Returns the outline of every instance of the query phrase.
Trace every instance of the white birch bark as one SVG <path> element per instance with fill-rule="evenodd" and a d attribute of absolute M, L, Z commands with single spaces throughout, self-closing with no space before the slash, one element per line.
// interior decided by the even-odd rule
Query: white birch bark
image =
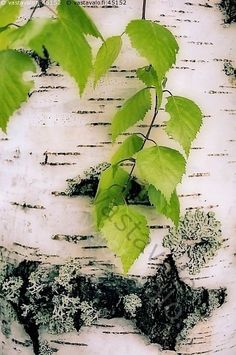
<path fill-rule="evenodd" d="M 1 244 L 5 249 L 4 253 L 11 259 L 27 258 L 52 262 L 62 261 L 67 257 L 79 257 L 83 266 L 83 271 L 89 273 L 103 271 L 110 263 L 119 271 L 119 261 L 107 250 L 99 236 L 75 244 L 53 239 L 54 235 L 93 235 L 90 201 L 85 198 L 73 198 L 53 195 L 52 191 L 64 191 L 67 185 L 66 179 L 74 177 L 90 167 L 109 159 L 112 148 L 109 133 L 109 123 L 118 105 L 140 86 L 132 70 L 145 63 L 130 47 L 127 39 L 115 67 L 102 81 L 94 92 L 89 88 L 81 100 L 74 82 L 57 67 L 50 68 L 47 76 L 35 75 L 36 88 L 29 100 L 11 119 L 7 136 L 1 133 L 0 148 L 0 174 Z M 235 214 L 236 210 L 235 197 L 235 117 L 236 111 L 235 82 L 223 73 L 224 59 L 232 60 L 235 52 L 235 24 L 228 26 L 223 25 L 223 17 L 217 6 L 217 1 L 207 1 L 194 0 L 190 3 L 182 0 L 148 0 L 147 17 L 165 24 L 177 37 L 180 47 L 176 67 L 169 73 L 168 88 L 175 94 L 189 97 L 198 103 L 204 113 L 204 125 L 193 145 L 187 167 L 187 172 L 178 191 L 181 198 L 182 214 L 186 209 L 199 207 L 215 211 L 223 226 L 224 246 L 210 264 L 197 277 L 190 277 L 186 274 L 182 274 L 186 282 L 194 282 L 194 287 L 204 286 L 210 288 L 227 287 L 228 293 L 227 301 L 208 321 L 199 323 L 190 333 L 189 339 L 178 354 L 207 354 L 234 355 L 236 350 L 235 317 Z M 100 320 L 93 327 L 84 327 L 79 334 L 73 333 L 57 336 L 42 334 L 58 350 L 57 355 L 72 354 L 100 355 L 121 354 L 164 354 L 156 344 L 150 344 L 129 321 L 122 319 Z M 127 4 L 118 8 L 90 8 L 89 12 L 96 21 L 104 36 L 121 34 L 129 20 L 140 17 L 142 1 L 127 0 Z M 164 251 L 160 241 L 166 232 L 167 220 L 152 213 L 149 217 L 150 225 L 157 227 L 152 230 L 150 244 L 131 270 L 130 274 L 145 275 L 154 274 L 156 266 L 160 259 L 155 257 Z M 14 324 L 12 338 L 8 339 L 1 335 L 1 355 L 33 355 L 33 349 L 25 342 L 28 338 L 20 325 Z M 152 137 L 162 143 L 167 142 L 167 138 L 159 126 L 153 129 Z M 150 118 L 148 115 L 144 125 L 140 125 L 140 132 L 146 132 Z M 88 266 L 88 260 L 96 260 L 96 268 Z M 161 111 L 159 124 L 168 117 Z M 27 17 L 29 10 L 26 5 L 22 16 Z M 46 151 L 48 155 L 48 164 L 43 164 Z M 36 13 L 41 16 L 47 11 L 43 9 Z M 23 208 L 24 203 L 33 206 Z"/>

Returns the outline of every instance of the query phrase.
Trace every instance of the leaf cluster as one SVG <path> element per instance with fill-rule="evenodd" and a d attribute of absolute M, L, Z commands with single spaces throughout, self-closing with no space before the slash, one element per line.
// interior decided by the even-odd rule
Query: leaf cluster
<path fill-rule="evenodd" d="M 146 62 L 144 67 L 137 69 L 137 77 L 142 83 L 143 87 L 126 100 L 122 106 L 115 114 L 112 120 L 111 133 L 113 143 L 139 122 L 144 120 L 148 113 L 153 109 L 153 117 L 146 135 L 133 133 L 124 140 L 111 159 L 111 165 L 101 175 L 94 203 L 94 217 L 97 229 L 102 233 L 110 249 L 121 258 L 124 270 L 126 273 L 148 243 L 149 231 L 146 218 L 132 206 L 127 205 L 126 198 L 130 188 L 130 182 L 133 172 L 145 187 L 151 204 L 162 214 L 171 219 L 177 228 L 179 222 L 180 208 L 176 189 L 185 172 L 186 158 L 202 123 L 202 113 L 198 106 L 188 98 L 172 95 L 168 97 L 164 108 L 169 117 L 165 129 L 168 135 L 179 143 L 183 152 L 158 144 L 146 147 L 154 123 L 163 101 L 167 79 L 167 73 L 175 63 L 179 47 L 174 35 L 165 27 L 152 21 L 143 19 L 130 21 L 122 35 L 104 39 L 93 21 L 80 5 L 73 1 L 60 0 L 53 18 L 36 19 L 30 18 L 22 27 L 14 24 L 20 12 L 20 5 L 14 6 L 9 0 L 0 9 L 0 75 L 1 79 L 0 90 L 0 126 L 5 132 L 10 117 L 27 99 L 34 82 L 25 80 L 24 76 L 26 72 L 34 72 L 36 68 L 32 58 L 18 50 L 33 50 L 42 58 L 47 52 L 51 60 L 55 61 L 75 80 L 82 95 L 89 79 L 92 74 L 95 87 L 116 60 L 121 51 L 124 35 L 128 36 L 132 47 Z M 94 59 L 89 39 L 90 35 L 101 41 L 101 45 Z M 121 166 L 126 160 L 131 161 L 132 167 L 130 173 Z"/>

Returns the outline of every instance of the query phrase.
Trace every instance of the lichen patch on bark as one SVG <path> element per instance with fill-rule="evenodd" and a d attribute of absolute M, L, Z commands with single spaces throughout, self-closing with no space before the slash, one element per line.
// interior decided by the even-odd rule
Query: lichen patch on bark
<path fill-rule="evenodd" d="M 25 330 L 30 336 L 35 354 L 42 355 L 42 349 L 49 346 L 42 343 L 39 334 L 42 329 L 49 333 L 59 334 L 76 330 L 79 331 L 82 326 L 90 326 L 99 318 L 113 318 L 122 317 L 133 320 L 134 324 L 151 342 L 160 344 L 163 349 L 174 350 L 179 342 L 185 339 L 189 331 L 198 321 L 210 316 L 213 310 L 224 303 L 226 293 L 225 289 L 208 290 L 204 288 L 193 289 L 182 281 L 179 277 L 175 263 L 172 256 L 168 256 L 158 268 L 156 275 L 147 277 L 144 281 L 112 273 L 97 277 L 82 274 L 80 264 L 74 259 L 63 265 L 46 265 L 31 261 L 24 261 L 15 266 L 10 264 L 2 263 L 0 279 L 1 283 L 1 310 L 2 329 L 7 326 L 6 336 L 10 336 L 11 321 L 16 318 L 23 326 Z M 48 348 L 49 355 L 51 350 Z"/>

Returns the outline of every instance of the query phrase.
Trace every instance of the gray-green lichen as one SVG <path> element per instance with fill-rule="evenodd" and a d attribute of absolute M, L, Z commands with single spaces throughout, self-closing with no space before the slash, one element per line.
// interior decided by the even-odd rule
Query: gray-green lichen
<path fill-rule="evenodd" d="M 49 333 L 56 334 L 66 333 L 75 330 L 74 321 L 74 317 L 80 306 L 80 300 L 78 297 L 74 297 L 69 295 L 61 294 L 57 294 L 53 296 L 52 301 L 53 308 L 49 322 L 46 327 L 46 328 Z"/>
<path fill-rule="evenodd" d="M 72 286 L 73 280 L 74 280 L 80 275 L 81 271 L 81 267 L 80 263 L 76 260 L 72 259 L 65 264 L 60 266 L 58 274 L 59 275 L 54 278 L 55 286 L 59 285 L 69 292 L 72 292 L 73 284 Z"/>
<path fill-rule="evenodd" d="M 2 292 L 5 297 L 6 300 L 15 303 L 17 303 L 20 295 L 20 290 L 23 284 L 23 281 L 21 277 L 8 277 L 2 284 Z"/>
<path fill-rule="evenodd" d="M 5 280 L 7 276 L 8 270 L 8 266 L 6 262 L 2 262 L 1 260 L 0 265 L 0 286 L 2 286 L 2 284 Z"/>
<path fill-rule="evenodd" d="M 87 301 L 84 301 L 80 303 L 79 308 L 81 312 L 81 314 L 80 316 L 82 321 L 85 326 L 91 326 L 94 322 L 94 321 L 98 319 L 99 312 L 95 309 L 91 303 Z"/>
<path fill-rule="evenodd" d="M 128 316 L 129 316 L 132 318 L 136 316 L 137 309 L 141 307 L 142 306 L 142 302 L 139 296 L 135 294 L 128 294 L 130 295 L 126 295 L 123 299 L 124 307 L 124 309 Z"/>
<path fill-rule="evenodd" d="M 2 333 L 7 337 L 9 337 L 11 334 L 11 323 L 17 319 L 17 315 L 13 307 L 5 298 L 0 295 L 0 311 L 1 329 Z"/>
<path fill-rule="evenodd" d="M 171 228 L 168 234 L 163 238 L 163 246 L 169 248 L 174 258 L 178 259 L 184 255 L 187 257 L 187 262 L 186 267 L 191 275 L 199 272 L 213 257 L 222 244 L 222 240 L 221 225 L 219 221 L 217 221 L 213 212 L 206 213 L 200 210 L 196 210 L 195 212 L 187 212 L 180 220 L 178 228 Z"/>
<path fill-rule="evenodd" d="M 2 261 L 0 261 L 0 310 L 1 330 L 3 334 L 7 337 L 9 337 L 11 333 L 11 323 L 17 319 L 16 313 L 11 302 L 16 303 L 18 300 L 20 294 L 19 291 L 22 285 L 20 279 L 16 277 L 10 277 L 10 273 L 12 270 L 12 265 Z"/>
<path fill-rule="evenodd" d="M 64 265 L 58 266 L 40 266 L 29 275 L 28 284 L 26 295 L 29 302 L 21 305 L 22 315 L 25 317 L 31 317 L 34 319 L 36 326 L 42 327 L 50 333 L 54 334 L 58 334 L 75 330 L 73 318 L 75 314 L 79 309 L 80 299 L 73 295 L 73 281 L 79 276 L 81 267 L 79 263 L 75 260 L 72 260 Z"/>
<path fill-rule="evenodd" d="M 29 277 L 28 282 L 27 292 L 30 298 L 34 299 L 41 298 L 42 296 L 45 292 L 47 288 L 51 286 L 52 282 L 51 272 L 54 273 L 54 271 L 53 267 L 49 268 L 45 266 L 40 265 L 36 270 L 31 273 Z"/>
<path fill-rule="evenodd" d="M 224 60 L 224 71 L 226 75 L 231 77 L 235 79 L 236 79 L 236 69 L 234 66 L 233 68 L 232 61 L 228 60 Z"/>
<path fill-rule="evenodd" d="M 214 310 L 220 307 L 221 303 L 216 295 L 214 291 L 209 290 L 208 298 L 207 303 L 203 301 L 201 309 L 195 309 L 193 313 L 191 314 L 183 321 L 184 325 L 183 329 L 181 331 L 178 335 L 176 340 L 178 345 L 177 348 L 178 351 L 178 348 L 187 338 L 191 329 L 199 322 L 202 321 L 206 321 L 212 314 Z"/>
<path fill-rule="evenodd" d="M 49 341 L 43 340 L 39 340 L 39 355 L 51 355 L 55 353 L 55 350 L 51 348 L 48 342 Z"/>
<path fill-rule="evenodd" d="M 210 315 L 213 309 L 222 305 L 225 297 L 225 290 L 207 290 L 203 288 L 193 289 L 180 280 L 173 258 L 169 255 L 159 267 L 155 276 L 148 276 L 143 284 L 138 280 L 111 273 L 98 277 L 82 275 L 80 265 L 77 260 L 70 260 L 64 265 L 44 265 L 31 261 L 25 261 L 13 267 L 4 264 L 0 278 L 3 286 L 0 290 L 1 303 L 0 308 L 2 324 L 2 331 L 6 336 L 10 335 L 12 321 L 18 318 L 31 338 L 35 355 L 52 355 L 52 350 L 48 344 L 40 340 L 39 335 L 42 330 L 49 333 L 58 334 L 78 330 L 83 326 L 91 326 L 99 317 L 108 318 L 124 317 L 132 320 L 136 325 L 152 342 L 159 343 L 165 349 L 174 350 L 177 340 L 182 340 L 187 334 L 190 328 L 198 321 Z M 10 296 L 6 299 L 8 292 Z"/>

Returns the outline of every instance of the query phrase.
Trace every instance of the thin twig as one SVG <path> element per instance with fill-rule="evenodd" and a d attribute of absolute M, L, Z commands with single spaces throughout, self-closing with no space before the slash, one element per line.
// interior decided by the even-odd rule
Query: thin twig
<path fill-rule="evenodd" d="M 135 160 L 135 159 L 131 157 L 132 158 L 129 158 L 123 159 L 117 162 L 116 164 L 120 164 L 126 161 L 129 161 L 134 162 Z"/>
<path fill-rule="evenodd" d="M 147 0 L 143 0 L 143 4 L 142 15 L 142 19 L 146 19 L 146 4 Z"/>
<path fill-rule="evenodd" d="M 34 14 L 37 9 L 37 8 L 45 6 L 43 7 L 45 7 L 56 16 L 57 16 L 57 13 L 49 6 L 41 0 L 38 0 L 31 13 L 30 18 L 29 16 L 28 22 L 33 18 Z"/>
<path fill-rule="evenodd" d="M 38 0 L 32 11 L 30 16 L 28 20 L 28 22 L 32 19 L 35 12 L 40 5 L 40 0 Z"/>
<path fill-rule="evenodd" d="M 142 150 L 144 147 L 147 141 L 150 140 L 149 137 L 154 124 L 156 118 L 158 114 L 158 98 L 156 93 L 155 98 L 155 105 L 154 112 L 151 123 L 150 124 L 149 128 L 147 132 L 144 140 L 140 150 Z M 124 192 L 126 194 L 128 189 L 128 185 L 130 181 L 136 165 L 136 161 L 135 161 L 130 171 Z M 155 144 L 157 143 L 154 140 Z"/>
<path fill-rule="evenodd" d="M 157 115 L 158 113 L 158 98 L 156 93 L 155 98 L 155 107 L 153 117 L 151 123 L 147 132 L 146 137 L 143 143 L 142 148 L 143 148 L 147 140 L 148 140 L 152 129 Z"/>
<path fill-rule="evenodd" d="M 158 144 L 152 139 L 146 137 L 146 135 L 142 134 L 144 133 L 138 132 L 133 134 L 140 135 L 145 139 L 147 139 L 147 140 L 152 142 L 156 145 Z"/>
<path fill-rule="evenodd" d="M 156 146 L 157 144 L 157 142 L 155 140 L 148 138 L 147 137 L 147 141 L 153 142 Z"/>
<path fill-rule="evenodd" d="M 7 27 L 12 26 L 16 26 L 14 27 L 20 28 L 21 26 L 17 24 L 13 23 L 9 23 L 7 26 Z"/>
<path fill-rule="evenodd" d="M 57 16 L 57 13 L 50 7 L 46 4 L 42 2 L 43 6 L 44 6 L 51 12 L 56 16 Z"/>
<path fill-rule="evenodd" d="M 146 137 L 143 133 L 139 132 L 133 134 L 140 135 L 145 139 Z"/>
<path fill-rule="evenodd" d="M 164 91 L 163 89 L 163 93 L 167 92 L 168 93 L 172 96 L 174 95 L 170 92 L 170 91 L 165 89 Z"/>

